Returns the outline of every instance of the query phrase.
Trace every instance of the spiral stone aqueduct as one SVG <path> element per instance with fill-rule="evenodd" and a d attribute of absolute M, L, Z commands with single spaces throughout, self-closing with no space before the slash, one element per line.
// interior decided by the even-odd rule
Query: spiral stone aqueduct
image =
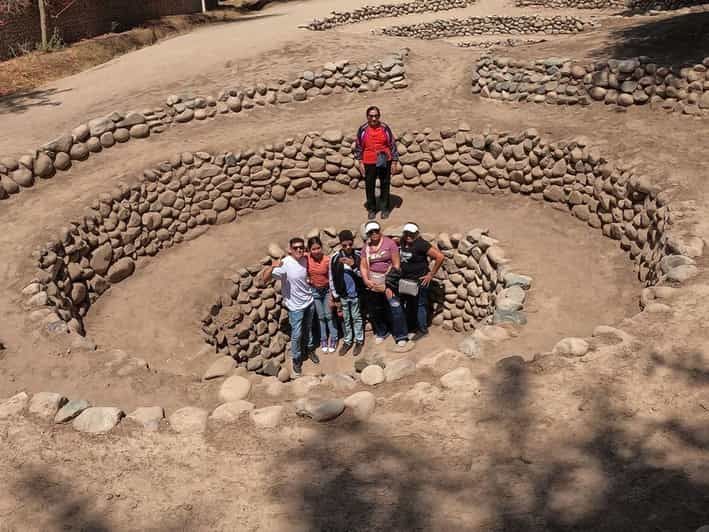
<path fill-rule="evenodd" d="M 630 529 L 623 509 L 600 504 L 628 480 L 618 469 L 621 452 L 603 467 L 584 446 L 598 434 L 613 434 L 632 462 L 666 486 L 664 473 L 692 477 L 679 487 L 692 504 L 679 523 L 697 528 L 709 520 L 693 503 L 707 480 L 700 467 L 702 414 L 688 405 L 705 405 L 705 293 L 703 259 L 706 193 L 696 144 L 708 128 L 709 58 L 694 57 L 683 62 L 641 54 L 599 57 L 584 53 L 614 38 L 606 28 L 620 7 L 612 2 L 551 2 L 534 11 L 524 1 L 503 8 L 487 1 L 423 0 L 352 8 L 326 15 L 325 3 L 317 0 L 308 22 L 287 4 L 269 7 L 286 21 L 244 21 L 274 30 L 289 24 L 289 47 L 257 55 L 236 54 L 245 74 L 177 78 L 169 90 L 141 94 L 140 88 L 108 101 L 87 101 L 86 111 L 68 110 L 40 143 L 35 132 L 0 147 L 0 221 L 7 230 L 0 243 L 5 262 L 2 293 L 0 423 L 16 457 L 24 444 L 35 449 L 55 433 L 59 456 L 74 446 L 91 462 L 104 446 L 120 452 L 144 439 L 171 459 L 185 459 L 184 442 L 199 442 L 223 472 L 202 482 L 224 482 L 229 467 L 220 455 L 238 439 L 251 458 L 239 458 L 239 469 L 253 475 L 235 519 L 271 529 L 289 527 L 277 518 L 246 516 L 274 483 L 295 483 L 289 463 L 277 474 L 264 460 L 280 460 L 299 446 L 333 453 L 332 470 L 352 465 L 352 453 L 374 452 L 391 479 L 400 471 L 421 497 L 430 497 L 429 517 L 408 527 L 486 529 L 520 510 L 529 529 L 540 529 L 533 485 L 564 461 L 576 472 L 575 482 L 551 481 L 546 524 Z M 397 135 L 402 170 L 392 177 L 392 190 L 402 204 L 383 225 L 389 233 L 414 218 L 446 254 L 432 335 L 405 352 L 369 341 L 361 358 L 328 356 L 301 379 L 290 379 L 286 329 L 278 286 L 263 287 L 255 275 L 296 234 L 319 234 L 333 248 L 336 231 L 346 226 L 361 234 L 363 183 L 353 156 L 353 133 L 370 104 L 378 104 Z M 495 471 L 500 485 L 483 489 L 480 508 L 465 511 L 443 487 L 450 480 L 436 447 L 452 435 L 464 443 L 452 456 L 469 451 L 487 457 L 456 480 L 464 486 Z M 362 516 L 362 509 L 330 493 L 345 509 L 344 518 L 316 508 L 297 518 L 304 528 L 340 529 L 359 518 L 365 530 L 386 526 L 387 516 Z M 404 428 L 422 437 L 421 449 L 389 447 L 390 437 Z M 364 470 L 335 487 L 366 491 L 358 479 L 379 483 L 383 478 Z M 283 503 L 301 495 L 285 493 L 266 503 L 272 512 L 293 516 Z M 418 452 L 433 464 L 430 482 L 415 476 Z M 496 492 L 521 494 L 511 508 L 497 507 Z M 531 473 L 501 466 L 511 458 L 540 469 Z M 207 499 L 196 497 L 198 528 L 204 525 Z M 405 488 L 388 480 L 384 498 L 397 498 Z M 375 452 L 357 432 L 363 426 L 380 445 Z M 409 507 L 389 529 L 407 528 L 403 514 L 424 519 Z M 331 466 L 309 455 L 303 463 L 313 471 Z M 678 519 L 675 509 L 659 509 L 661 524 Z M 677 453 L 677 464 L 663 463 L 661 453 Z M 219 526 L 232 529 L 237 522 L 221 514 Z M 662 442 L 638 433 L 662 429 Z M 147 516 L 155 506 L 143 501 L 137 511 Z M 312 488 L 318 475 L 296 481 Z M 108 519 L 121 526 L 119 514 L 110 510 Z M 137 450 L 135 460 L 143 465 L 149 457 Z M 326 439 L 349 441 L 339 450 Z M 72 82 L 96 80 L 88 72 Z M 697 428 L 699 436 L 677 440 Z M 88 522 L 81 514 L 71 524 Z"/>

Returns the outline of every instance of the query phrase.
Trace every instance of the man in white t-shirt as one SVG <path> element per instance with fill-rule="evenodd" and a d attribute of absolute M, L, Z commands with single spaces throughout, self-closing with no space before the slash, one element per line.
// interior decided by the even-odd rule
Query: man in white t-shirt
<path fill-rule="evenodd" d="M 274 261 L 261 272 L 262 279 L 266 284 L 274 277 L 282 281 L 281 292 L 291 328 L 291 347 L 293 367 L 293 377 L 299 377 L 301 373 L 303 360 L 303 346 L 305 346 L 308 357 L 313 363 L 318 364 L 319 360 L 315 352 L 314 339 L 312 333 L 312 326 L 314 314 L 313 296 L 307 273 L 307 260 L 305 256 L 305 241 L 299 237 L 295 237 L 290 240 L 289 247 L 289 255 L 282 260 Z"/>

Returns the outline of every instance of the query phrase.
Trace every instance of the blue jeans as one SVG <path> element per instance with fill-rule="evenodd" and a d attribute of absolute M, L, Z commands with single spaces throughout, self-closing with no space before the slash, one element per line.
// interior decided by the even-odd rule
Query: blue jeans
<path fill-rule="evenodd" d="M 384 293 L 368 291 L 370 310 L 370 314 L 375 334 L 377 337 L 384 338 L 389 334 L 391 324 L 391 331 L 396 341 L 407 340 L 408 334 L 408 330 L 403 308 L 399 299 L 396 295 L 388 299 Z"/>
<path fill-rule="evenodd" d="M 312 293 L 314 300 L 315 311 L 319 321 L 320 341 L 325 342 L 329 337 L 332 343 L 337 340 L 337 329 L 330 304 L 330 295 L 328 287 L 318 288 L 312 286 Z"/>
<path fill-rule="evenodd" d="M 360 307 L 359 297 L 352 298 L 340 298 L 342 308 L 343 316 L 344 342 L 351 345 L 355 341 L 358 343 L 363 343 L 364 339 L 363 322 Z"/>
<path fill-rule="evenodd" d="M 415 325 L 420 333 L 427 334 L 428 330 L 428 315 L 429 293 L 429 288 L 420 284 L 417 296 L 401 296 L 404 307 L 408 325 L 411 329 Z"/>
<path fill-rule="evenodd" d="M 314 344 L 311 329 L 312 331 L 312 325 L 315 306 L 312 304 L 304 309 L 296 311 L 288 311 L 288 317 L 291 328 L 291 348 L 293 363 L 297 366 L 301 366 L 303 359 L 303 345 L 308 352 L 314 348 Z"/>

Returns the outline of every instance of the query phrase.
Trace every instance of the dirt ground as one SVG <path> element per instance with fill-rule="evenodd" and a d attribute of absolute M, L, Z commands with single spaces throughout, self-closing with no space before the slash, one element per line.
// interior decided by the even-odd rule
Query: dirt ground
<path fill-rule="evenodd" d="M 692 531 L 709 522 L 709 275 L 702 273 L 668 300 L 670 312 L 639 312 L 640 286 L 618 245 L 550 206 L 521 197 L 397 191 L 404 203 L 391 217 L 393 226 L 414 218 L 428 231 L 458 231 L 481 225 L 499 239 L 516 270 L 534 277 L 527 324 L 513 337 L 466 364 L 481 383 L 479 392 L 435 392 L 439 376 L 426 372 L 371 389 L 377 398 L 376 412 L 364 423 L 347 414 L 327 425 L 296 418 L 290 390 L 280 400 L 270 396 L 256 375 L 251 399 L 258 407 L 283 403 L 287 417 L 278 429 L 256 429 L 247 417 L 232 425 L 211 425 L 203 436 L 176 435 L 166 426 L 152 434 L 125 422 L 108 435 L 92 437 L 25 417 L 0 421 L 0 531 L 51 530 L 324 530 L 522 530 Z M 302 132 L 332 128 L 355 131 L 367 105 L 377 103 L 396 133 L 468 123 L 473 130 L 514 131 L 532 126 L 554 141 L 585 135 L 610 160 L 628 161 L 672 193 L 678 229 L 705 236 L 708 228 L 705 141 L 709 136 L 709 121 L 640 108 L 621 113 L 596 106 L 573 108 L 495 103 L 470 95 L 471 64 L 482 52 L 450 44 L 371 36 L 367 31 L 393 22 L 385 19 L 313 34 L 296 27 L 312 17 L 364 5 L 365 0 L 313 1 L 271 5 L 252 20 L 201 29 L 122 56 L 101 66 L 43 86 L 35 94 L 0 103 L 0 154 L 17 155 L 92 116 L 158 104 L 170 93 L 213 94 L 232 83 L 284 77 L 334 59 L 368 60 L 407 45 L 412 50 L 407 65 L 410 87 L 401 91 L 363 95 L 336 95 L 291 106 L 267 108 L 188 125 L 108 151 L 0 204 L 0 337 L 8 349 L 0 351 L 0 399 L 18 392 L 54 391 L 131 411 L 135 406 L 162 405 L 168 415 L 182 406 L 216 407 L 219 383 L 199 381 L 213 355 L 202 349 L 198 322 L 235 270 L 262 257 L 268 243 L 317 226 L 356 227 L 362 222 L 362 191 L 289 203 L 221 227 L 139 264 L 137 273 L 98 302 L 87 318 L 87 330 L 99 351 L 70 350 L 35 332 L 18 295 L 34 274 L 32 251 L 116 180 L 128 181 L 175 152 L 232 150 L 280 140 Z M 679 12 L 656 17 L 619 17 L 607 12 L 559 11 L 598 18 L 602 26 L 586 34 L 551 38 L 545 43 L 508 49 L 511 56 L 591 58 L 653 55 L 675 65 L 709 56 L 706 14 Z M 594 336 L 590 354 L 578 360 L 548 354 L 563 336 L 589 337 L 599 324 L 621 327 L 631 337 Z M 501 0 L 485 0 L 465 10 L 396 19 L 396 23 L 470 14 L 530 13 Z M 436 331 L 407 355 L 415 360 L 460 343 L 460 335 Z M 147 360 L 151 368 L 122 376 L 106 364 L 116 347 Z M 324 358 L 320 367 L 305 366 L 307 374 L 349 370 L 353 359 Z M 317 389 L 323 396 L 342 396 L 330 390 Z"/>

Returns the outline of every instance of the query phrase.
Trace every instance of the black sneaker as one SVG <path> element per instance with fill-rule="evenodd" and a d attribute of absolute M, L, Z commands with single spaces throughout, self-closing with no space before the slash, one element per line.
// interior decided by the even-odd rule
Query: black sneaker
<path fill-rule="evenodd" d="M 308 354 L 308 358 L 315 364 L 319 364 L 320 363 L 320 359 L 314 349 L 313 351 L 312 351 Z"/>
<path fill-rule="evenodd" d="M 368 220 L 374 220 L 376 217 L 376 211 L 374 210 L 369 210 L 368 213 Z"/>
<path fill-rule="evenodd" d="M 352 348 L 352 344 L 348 343 L 343 343 L 339 351 L 339 356 L 345 356 L 350 349 Z"/>
<path fill-rule="evenodd" d="M 380 214 L 382 220 L 387 219 L 390 215 L 391 211 L 387 209 L 383 210 L 382 209 L 381 216 Z"/>
<path fill-rule="evenodd" d="M 356 357 L 361 354 L 361 353 L 363 349 L 363 342 L 356 342 L 355 345 L 353 352 L 353 357 Z"/>

